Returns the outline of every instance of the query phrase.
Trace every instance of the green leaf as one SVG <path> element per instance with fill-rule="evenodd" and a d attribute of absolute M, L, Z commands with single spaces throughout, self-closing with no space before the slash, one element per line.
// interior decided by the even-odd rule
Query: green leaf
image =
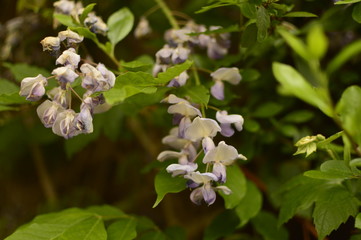
<path fill-rule="evenodd" d="M 242 81 L 245 82 L 249 82 L 257 80 L 261 75 L 259 71 L 255 69 L 249 68 L 245 68 L 247 69 L 242 69 L 241 68 L 240 73 L 242 77 Z"/>
<path fill-rule="evenodd" d="M 210 10 L 215 8 L 222 7 L 226 6 L 237 5 L 241 3 L 248 1 L 246 0 L 219 0 L 221 1 L 216 1 L 216 2 L 207 6 L 204 6 L 199 10 L 194 13 L 202 13 Z"/>
<path fill-rule="evenodd" d="M 37 240 L 71 240 L 75 239 L 80 240 L 107 240 L 107 235 L 103 221 L 99 216 L 80 209 L 68 209 L 60 212 L 47 214 L 36 217 L 33 221 L 28 224 L 23 226 L 13 233 L 13 234 L 6 238 L 6 240 L 22 240 L 26 239 Z"/>
<path fill-rule="evenodd" d="M 164 170 L 163 170 L 156 175 L 155 180 L 155 189 L 157 194 L 157 198 L 153 206 L 154 209 L 162 200 L 167 193 L 177 193 L 185 189 L 186 187 L 186 179 L 179 177 L 172 177 L 169 173 Z"/>
<path fill-rule="evenodd" d="M 308 171 L 304 173 L 305 176 L 313 178 L 326 179 L 347 179 L 356 178 L 360 177 L 359 173 L 357 172 L 352 171 L 350 167 L 347 166 L 343 160 L 331 160 L 323 163 L 320 168 L 320 171 L 312 170 Z"/>
<path fill-rule="evenodd" d="M 268 212 L 264 211 L 261 211 L 256 217 L 251 220 L 251 222 L 253 226 L 257 231 L 259 233 L 262 235 L 264 240 L 287 240 L 288 238 L 288 234 L 287 230 L 283 227 L 277 227 L 277 218 L 272 214 Z"/>
<path fill-rule="evenodd" d="M 0 111 L 17 111 L 20 109 L 18 108 L 4 105 L 0 105 Z"/>
<path fill-rule="evenodd" d="M 226 170 L 227 180 L 224 186 L 227 186 L 232 192 L 231 194 L 227 195 L 220 191 L 219 193 L 223 198 L 225 202 L 225 208 L 227 209 L 231 209 L 237 206 L 245 196 L 247 189 L 246 179 L 242 171 L 241 171 L 239 166 L 235 165 L 230 165 L 232 166 L 228 166 Z"/>
<path fill-rule="evenodd" d="M 249 181 L 247 181 L 247 189 L 245 197 L 241 200 L 239 204 L 236 206 L 235 211 L 240 220 L 239 226 L 237 227 L 241 227 L 245 225 L 249 220 L 257 215 L 261 209 L 262 205 L 262 195 L 261 193 L 253 182 Z"/>
<path fill-rule="evenodd" d="M 282 120 L 282 121 L 287 122 L 298 123 L 302 123 L 306 122 L 310 120 L 314 117 L 314 113 L 308 110 L 296 110 L 298 111 L 294 111 L 286 115 Z"/>
<path fill-rule="evenodd" d="M 137 234 L 136 229 L 137 222 L 135 218 L 131 217 L 130 218 L 122 219 L 117 221 L 113 223 L 107 228 L 107 232 L 108 236 L 107 240 L 131 240 L 135 238 L 136 238 Z"/>
<path fill-rule="evenodd" d="M 348 60 L 357 55 L 361 52 L 361 40 L 357 40 L 343 48 L 337 56 L 333 58 L 331 62 L 329 63 L 327 67 L 326 72 L 330 75 L 335 71 L 339 69 L 342 65 L 348 61 Z"/>
<path fill-rule="evenodd" d="M 108 18 L 107 23 L 109 29 L 107 35 L 112 45 L 114 46 L 128 35 L 132 28 L 134 23 L 134 17 L 132 13 L 128 8 L 125 7 L 115 12 Z"/>
<path fill-rule="evenodd" d="M 336 185 L 331 188 L 325 190 L 320 197 L 316 202 L 315 208 L 312 214 L 318 235 L 318 239 L 321 240 L 323 239 L 334 230 L 338 228 L 340 224 L 345 223 L 350 216 L 354 216 L 358 213 L 358 209 L 360 205 L 360 201 L 355 197 L 344 187 L 340 185 Z"/>
<path fill-rule="evenodd" d="M 266 102 L 256 109 L 254 113 L 253 112 L 253 117 L 265 118 L 269 118 L 274 116 L 281 112 L 283 109 L 283 105 L 273 102 Z"/>
<path fill-rule="evenodd" d="M 20 89 L 19 86 L 8 80 L 0 78 L 0 95 L 6 94 L 10 94 L 19 93 Z"/>
<path fill-rule="evenodd" d="M 359 3 L 355 5 L 353 9 L 352 16 L 352 17 L 356 22 L 361 23 L 361 3 Z"/>
<path fill-rule="evenodd" d="M 247 2 L 240 4 L 240 8 L 242 15 L 250 19 L 256 19 L 257 17 L 257 10 L 255 5 Z"/>
<path fill-rule="evenodd" d="M 361 147 L 361 127 L 360 123 L 361 119 L 361 105 L 354 103 L 359 103 L 361 100 L 361 88 L 358 86 L 349 86 L 343 93 L 339 102 L 336 107 L 336 113 L 340 118 L 341 123 L 343 128 L 347 131 L 356 142 Z"/>
<path fill-rule="evenodd" d="M 16 81 L 20 81 L 27 77 L 34 77 L 40 74 L 41 74 L 45 77 L 49 77 L 51 75 L 49 71 L 45 69 L 30 65 L 23 63 L 18 63 L 14 64 L 10 63 L 3 63 L 3 66 L 9 68 L 9 69 L 13 75 Z"/>
<path fill-rule="evenodd" d="M 73 18 L 69 15 L 54 13 L 53 16 L 54 19 L 58 20 L 61 24 L 66 26 L 69 27 L 75 27 L 79 26 L 78 24 L 74 22 Z"/>
<path fill-rule="evenodd" d="M 284 15 L 283 17 L 316 17 L 318 16 L 312 13 L 306 12 L 298 11 L 296 12 L 290 12 Z"/>
<path fill-rule="evenodd" d="M 164 233 L 167 237 L 167 239 L 178 240 L 185 240 L 187 239 L 186 234 L 185 228 L 183 228 L 179 226 L 173 226 L 166 228 L 164 231 Z"/>
<path fill-rule="evenodd" d="M 257 10 L 257 14 L 256 23 L 258 31 L 257 32 L 257 40 L 258 42 L 262 42 L 267 38 L 268 34 L 268 29 L 270 26 L 270 16 L 268 12 L 263 6 L 259 6 Z"/>
<path fill-rule="evenodd" d="M 284 191 L 282 199 L 280 211 L 278 221 L 278 226 L 280 226 L 294 216 L 298 212 L 302 210 L 308 209 L 318 198 L 320 194 L 327 185 L 327 182 L 323 180 L 309 178 L 302 176 L 298 176 L 290 181 L 283 187 Z"/>
<path fill-rule="evenodd" d="M 361 213 L 358 213 L 355 219 L 355 227 L 359 229 L 361 229 Z"/>
<path fill-rule="evenodd" d="M 312 105 L 319 108 L 323 112 L 328 116 L 332 116 L 333 114 L 332 106 L 329 98 L 325 89 L 319 88 L 314 87 L 303 78 L 303 76 L 292 67 L 288 65 L 275 62 L 273 64 L 273 72 L 276 78 L 281 84 L 284 90 L 291 94 Z"/>
<path fill-rule="evenodd" d="M 307 37 L 307 46 L 309 50 L 310 54 L 312 54 L 315 58 L 320 59 L 324 56 L 327 51 L 328 45 L 328 40 L 320 24 L 314 24 L 309 31 Z"/>
<path fill-rule="evenodd" d="M 237 216 L 234 212 L 234 211 L 229 210 L 225 210 L 225 211 L 218 215 L 208 226 L 205 230 L 203 240 L 216 240 L 222 238 L 220 237 L 225 237 L 233 233 L 239 223 L 239 220 Z"/>
<path fill-rule="evenodd" d="M 199 86 L 188 86 L 180 88 L 176 90 L 176 95 L 182 97 L 189 97 L 192 103 L 202 104 L 206 106 L 208 104 L 210 96 L 209 89 L 202 85 L 197 85 Z"/>
<path fill-rule="evenodd" d="M 144 234 L 139 237 L 139 240 L 168 240 L 166 235 L 160 231 L 159 230 L 157 231 L 151 231 Z"/>
<path fill-rule="evenodd" d="M 312 59 L 312 56 L 305 44 L 299 39 L 287 31 L 283 29 L 279 28 L 277 31 L 291 48 L 300 56 L 304 59 L 304 60 L 309 61 Z"/>
<path fill-rule="evenodd" d="M 107 220 L 122 218 L 126 217 L 127 216 L 124 212 L 117 208 L 109 205 L 103 205 L 99 206 L 92 206 L 85 209 L 88 212 L 96 214 L 102 217 L 102 219 Z"/>
<path fill-rule="evenodd" d="M 117 104 L 134 95 L 140 93 L 146 93 L 148 94 L 155 93 L 157 89 L 156 86 L 159 86 L 159 82 L 155 80 L 151 74 L 143 72 L 129 72 L 119 75 L 116 79 L 115 86 L 107 92 L 103 92 L 107 102 L 112 105 Z"/>
<path fill-rule="evenodd" d="M 342 0 L 335 2 L 335 5 L 344 4 L 349 4 L 354 3 L 361 2 L 361 0 Z"/>
<path fill-rule="evenodd" d="M 146 62 L 139 60 L 135 60 L 130 62 L 126 62 L 122 61 L 121 64 L 121 66 L 125 68 L 126 70 L 131 71 L 144 71 L 148 70 L 152 67 L 153 63 L 154 62 Z"/>
<path fill-rule="evenodd" d="M 159 73 L 156 79 L 160 84 L 165 84 L 181 74 L 181 73 L 185 71 L 191 67 L 193 63 L 193 61 L 188 60 L 181 64 L 178 64 L 169 68 L 164 72 Z"/>
<path fill-rule="evenodd" d="M 97 3 L 93 3 L 88 5 L 84 8 L 84 9 L 82 13 L 79 18 L 80 21 L 83 25 L 84 20 L 87 18 L 88 14 L 92 11 L 96 4 Z"/>

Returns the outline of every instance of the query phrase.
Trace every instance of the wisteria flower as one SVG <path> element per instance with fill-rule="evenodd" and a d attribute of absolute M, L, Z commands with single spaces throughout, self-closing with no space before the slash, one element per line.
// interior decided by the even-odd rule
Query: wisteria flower
<path fill-rule="evenodd" d="M 160 64 L 171 64 L 171 59 L 174 49 L 169 47 L 169 45 L 165 44 L 167 45 L 164 45 L 162 49 L 161 49 L 155 54 L 156 56 L 156 62 Z"/>
<path fill-rule="evenodd" d="M 194 142 L 198 141 L 202 139 L 202 144 L 204 152 L 206 153 L 210 150 L 214 148 L 214 143 L 212 139 L 217 133 L 221 131 L 221 129 L 217 122 L 214 119 L 196 117 L 193 121 L 188 127 L 185 132 L 185 138 L 186 138 Z"/>
<path fill-rule="evenodd" d="M 25 96 L 27 100 L 32 101 L 38 101 L 45 93 L 45 87 L 47 84 L 47 80 L 43 75 L 39 74 L 38 76 L 34 77 L 29 77 L 25 78 L 21 81 L 21 85 L 19 95 L 21 96 Z"/>
<path fill-rule="evenodd" d="M 63 88 L 67 83 L 73 83 L 76 78 L 80 76 L 79 75 L 75 73 L 73 69 L 68 64 L 67 66 L 61 67 L 59 67 L 53 70 L 52 73 L 59 82 L 62 83 Z"/>
<path fill-rule="evenodd" d="M 149 21 L 143 16 L 142 16 L 138 24 L 135 29 L 134 34 L 134 36 L 138 39 L 144 37 L 148 35 L 152 32 L 152 30 L 149 24 Z"/>
<path fill-rule="evenodd" d="M 83 133 L 92 133 L 93 131 L 93 126 L 92 119 L 93 121 L 92 115 L 89 109 L 85 108 L 82 108 L 79 114 L 78 113 L 74 120 L 74 124 L 75 130 L 80 132 Z"/>
<path fill-rule="evenodd" d="M 41 121 L 46 128 L 48 128 L 52 127 L 59 113 L 64 111 L 65 109 L 58 103 L 54 101 L 47 100 L 45 101 L 37 107 L 37 113 Z"/>
<path fill-rule="evenodd" d="M 208 204 L 206 205 L 210 205 L 214 203 L 216 199 L 216 194 L 214 190 L 219 190 L 223 191 L 227 195 L 231 193 L 231 191 L 228 187 L 224 186 L 222 186 L 212 187 L 212 181 L 217 181 L 217 177 L 212 173 L 201 173 L 199 171 L 195 172 L 191 172 L 183 177 L 192 181 L 190 182 L 188 186 L 195 188 L 192 192 L 190 196 L 191 201 L 199 206 L 202 200 L 203 200 Z"/>
<path fill-rule="evenodd" d="M 104 35 L 106 35 L 108 28 L 107 24 L 103 21 L 101 17 L 97 16 L 96 16 L 94 12 L 90 12 L 87 17 L 84 21 L 84 23 L 92 32 Z"/>
<path fill-rule="evenodd" d="M 98 64 L 97 68 L 96 68 L 89 64 L 85 63 L 86 64 L 82 64 L 80 68 L 81 72 L 85 74 L 85 75 L 82 81 L 82 87 L 92 92 L 106 91 L 113 87 L 115 82 L 115 75 L 111 72 L 105 68 L 106 67 L 102 64 Z"/>
<path fill-rule="evenodd" d="M 199 166 L 195 163 L 189 163 L 187 164 L 172 164 L 167 167 L 166 170 L 168 173 L 172 173 L 172 177 L 176 177 L 174 176 L 189 174 L 190 172 L 194 172 L 198 167 Z"/>
<path fill-rule="evenodd" d="M 231 126 L 231 124 L 235 124 L 234 125 L 237 130 L 237 131 L 241 131 L 243 128 L 244 119 L 243 118 L 241 115 L 234 114 L 228 115 L 228 112 L 226 111 L 217 111 L 216 116 L 217 121 L 220 123 L 221 130 L 221 134 L 226 137 L 229 137 L 233 135 L 235 131 L 234 130 Z"/>
<path fill-rule="evenodd" d="M 67 15 L 71 15 L 70 14 L 73 10 L 75 6 L 75 5 L 74 1 L 62 0 L 52 3 L 55 8 L 55 12 Z"/>
<path fill-rule="evenodd" d="M 174 64 L 179 64 L 185 62 L 188 58 L 190 51 L 189 49 L 184 47 L 181 45 L 177 46 L 172 53 L 172 57 L 171 57 L 173 65 Z"/>
<path fill-rule="evenodd" d="M 72 67 L 70 68 L 75 69 L 77 68 L 81 58 L 80 59 L 80 55 L 77 54 L 74 48 L 70 48 L 66 50 L 57 58 L 56 63 L 57 65 L 60 64 L 62 65 Z"/>
<path fill-rule="evenodd" d="M 56 134 L 65 138 L 66 139 L 68 139 L 79 134 L 79 132 L 75 130 L 74 124 L 74 120 L 77 115 L 72 109 L 69 109 L 59 113 L 58 114 L 52 127 L 52 131 Z"/>
<path fill-rule="evenodd" d="M 186 164 L 195 160 L 196 152 L 193 152 L 192 149 L 183 148 L 180 152 L 173 151 L 169 151 L 169 150 L 161 152 L 157 157 L 157 160 L 162 162 L 167 159 L 178 159 L 178 163 L 183 165 Z"/>
<path fill-rule="evenodd" d="M 223 141 L 221 141 L 218 145 L 218 146 L 208 152 L 207 153 L 203 159 L 203 163 L 207 164 L 208 163 L 212 163 L 213 165 L 213 171 L 212 171 L 215 176 L 217 176 L 219 182 L 223 183 L 226 182 L 226 166 L 231 165 L 235 160 L 239 158 L 246 159 L 243 155 L 238 154 L 238 151 L 232 146 L 228 145 Z"/>
<path fill-rule="evenodd" d="M 51 37 L 46 37 L 40 42 L 43 48 L 43 51 L 47 51 L 54 52 L 58 51 L 60 48 L 60 38 L 58 37 L 53 37 L 49 36 Z"/>
<path fill-rule="evenodd" d="M 175 149 L 181 150 L 182 149 L 187 145 L 192 144 L 192 143 L 190 140 L 179 137 L 178 132 L 179 132 L 179 128 L 177 127 L 175 127 L 170 130 L 169 135 L 165 136 L 162 140 L 162 143 L 170 146 Z"/>
<path fill-rule="evenodd" d="M 232 67 L 234 68 L 220 68 L 215 71 L 215 72 L 211 73 L 211 76 L 215 82 L 215 83 L 211 88 L 211 93 L 216 99 L 220 100 L 224 100 L 224 85 L 223 81 L 229 82 L 229 83 L 233 85 L 237 85 L 241 80 L 242 78 L 239 72 L 238 68 Z"/>
<path fill-rule="evenodd" d="M 59 104 L 64 108 L 67 109 L 71 100 L 71 92 L 65 89 L 63 89 L 60 87 L 55 87 L 46 94 L 53 100 L 53 101 L 58 103 Z"/>
<path fill-rule="evenodd" d="M 187 71 L 183 71 L 180 75 L 171 80 L 167 86 L 170 87 L 180 87 L 185 85 L 189 77 L 189 74 L 188 76 Z"/>
<path fill-rule="evenodd" d="M 84 37 L 79 35 L 79 34 L 69 29 L 68 30 L 62 31 L 58 33 L 58 36 L 60 39 L 62 41 L 66 40 L 68 46 L 72 46 L 81 43 L 83 41 Z"/>

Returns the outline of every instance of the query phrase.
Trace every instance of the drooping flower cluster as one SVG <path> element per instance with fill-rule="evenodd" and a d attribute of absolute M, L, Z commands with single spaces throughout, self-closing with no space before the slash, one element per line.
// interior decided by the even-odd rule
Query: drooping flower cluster
<path fill-rule="evenodd" d="M 178 163 L 170 164 L 166 169 L 173 177 L 181 175 L 188 180 L 187 186 L 193 190 L 190 196 L 191 201 L 199 205 L 203 199 L 209 205 L 213 204 L 216 198 L 215 191 L 219 190 L 226 194 L 230 194 L 231 190 L 225 186 L 221 186 L 227 181 L 226 170 L 226 166 L 230 165 L 237 159 L 246 159 L 243 155 L 239 154 L 237 149 L 221 140 L 216 147 L 213 139 L 219 131 L 223 135 L 228 137 L 233 135 L 234 131 L 231 127 L 233 123 L 238 131 L 242 131 L 243 119 L 241 115 L 230 115 L 225 111 L 217 111 L 217 118 L 221 125 L 220 125 L 213 119 L 202 117 L 200 110 L 185 99 L 179 98 L 172 94 L 162 101 L 172 104 L 168 109 L 168 113 L 173 114 L 174 123 L 179 126 L 171 129 L 170 134 L 163 138 L 162 142 L 172 147 L 175 151 L 166 150 L 160 153 L 157 158 L 160 162 L 169 159 L 178 159 Z M 207 165 L 208 171 L 203 173 L 196 171 L 198 168 L 196 161 L 202 150 L 204 154 L 202 163 Z"/>
<path fill-rule="evenodd" d="M 156 53 L 156 63 L 153 69 L 153 75 L 157 76 L 158 73 L 166 71 L 166 69 L 174 65 L 185 62 L 194 49 L 193 47 L 206 48 L 208 57 L 212 59 L 219 59 L 224 57 L 228 53 L 228 49 L 230 46 L 229 33 L 213 34 L 208 35 L 199 33 L 207 31 L 207 28 L 203 25 L 199 25 L 190 20 L 183 28 L 177 29 L 170 29 L 165 34 L 165 39 L 167 43 Z M 168 86 L 173 87 L 179 87 L 185 85 L 189 77 L 186 71 L 185 71 L 169 82 Z M 210 26 L 209 31 L 218 29 L 221 27 L 215 26 Z M 199 34 L 197 35 L 189 35 L 191 34 Z"/>
<path fill-rule="evenodd" d="M 106 24 L 102 19 L 102 18 L 96 15 L 95 12 L 89 12 L 83 22 L 80 22 L 79 17 L 83 12 L 84 8 L 81 2 L 76 2 L 68 0 L 62 0 L 52 3 L 55 8 L 55 13 L 63 14 L 72 16 L 75 19 L 81 24 L 85 25 L 87 27 L 93 32 L 99 34 L 106 35 L 108 28 Z M 54 23 L 55 27 L 59 24 L 55 21 Z"/>
<path fill-rule="evenodd" d="M 53 78 L 57 80 L 59 86 L 52 89 L 47 94 L 50 100 L 46 100 L 38 106 L 37 113 L 41 121 L 46 128 L 51 128 L 54 133 L 67 139 L 82 133 L 89 133 L 93 132 L 93 126 L 92 122 L 94 113 L 100 111 L 100 108 L 106 108 L 105 100 L 102 94 L 93 97 L 93 93 L 106 91 L 113 87 L 115 82 L 115 75 L 110 71 L 100 62 L 95 66 L 88 63 L 84 63 L 79 66 L 81 59 L 76 50 L 84 38 L 71 30 L 59 32 L 58 37 L 46 37 L 41 42 L 44 51 L 48 51 L 57 57 L 56 61 L 56 65 L 61 65 L 52 71 Z M 21 83 L 20 95 L 25 97 L 30 101 L 37 101 L 41 99 L 46 92 L 45 87 L 49 80 L 40 74 L 38 76 L 24 78 Z M 81 86 L 86 90 L 81 100 L 80 110 L 78 114 L 72 109 L 71 102 L 72 99 L 71 94 L 72 89 L 71 84 L 81 76 Z M 66 42 L 67 48 L 61 52 L 60 42 Z"/>

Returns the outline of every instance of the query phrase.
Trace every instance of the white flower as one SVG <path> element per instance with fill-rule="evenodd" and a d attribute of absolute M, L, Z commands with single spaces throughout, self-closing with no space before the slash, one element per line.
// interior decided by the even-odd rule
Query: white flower
<path fill-rule="evenodd" d="M 224 81 L 231 83 L 229 84 L 236 85 L 240 82 L 242 78 L 239 72 L 238 68 L 232 67 L 234 68 L 220 68 L 215 71 L 215 72 L 211 73 L 211 75 L 215 83 L 211 88 L 211 93 L 215 98 L 219 100 L 223 100 L 224 98 L 224 86 L 223 81 Z"/>
<path fill-rule="evenodd" d="M 73 110 L 69 109 L 59 113 L 58 114 L 52 128 L 53 133 L 54 133 L 65 138 L 66 139 L 68 139 L 80 133 L 80 132 L 75 131 L 74 125 L 74 120 L 77 115 L 76 114 Z"/>
<path fill-rule="evenodd" d="M 25 96 L 27 100 L 32 101 L 36 101 L 40 99 L 45 93 L 45 87 L 47 84 L 47 79 L 43 76 L 40 73 L 38 76 L 34 77 L 30 77 L 24 78 L 21 82 L 20 93 L 19 91 L 20 96 Z"/>
<path fill-rule="evenodd" d="M 235 124 L 234 125 L 237 130 L 237 131 L 241 131 L 243 128 L 244 119 L 243 118 L 241 115 L 234 114 L 228 115 L 228 112 L 226 111 L 217 111 L 216 116 L 217 121 L 220 123 L 221 130 L 221 134 L 224 136 L 229 137 L 233 135 L 234 133 L 234 131 L 232 127 L 231 129 L 231 124 Z"/>
<path fill-rule="evenodd" d="M 67 66 L 55 68 L 52 72 L 52 74 L 55 75 L 56 79 L 60 82 L 65 83 L 63 84 L 69 83 L 73 83 L 76 78 L 80 76 L 79 75 L 75 73 L 73 69 L 69 65 L 65 65 Z"/>
<path fill-rule="evenodd" d="M 135 38 L 139 38 L 138 39 L 148 35 L 152 32 L 152 30 L 147 19 L 143 16 L 142 16 L 136 28 L 135 29 L 134 34 Z"/>
<path fill-rule="evenodd" d="M 96 16 L 94 12 L 90 12 L 87 17 L 84 21 L 84 25 L 86 25 L 92 32 L 104 35 L 106 35 L 107 31 L 108 31 L 108 27 L 101 17 Z"/>
<path fill-rule="evenodd" d="M 71 100 L 71 92 L 65 89 L 63 89 L 60 87 L 55 87 L 47 93 L 48 96 L 55 102 L 56 102 L 61 105 L 65 109 L 69 107 L 69 104 Z"/>
<path fill-rule="evenodd" d="M 55 8 L 55 12 L 67 15 L 71 15 L 70 14 L 73 10 L 75 6 L 75 5 L 74 1 L 62 0 L 52 3 Z"/>
<path fill-rule="evenodd" d="M 74 48 L 69 48 L 62 53 L 56 61 L 57 66 L 59 64 L 66 66 L 70 66 L 72 69 L 76 69 L 77 68 L 81 58 L 80 59 L 80 55 L 77 54 Z"/>
<path fill-rule="evenodd" d="M 190 172 L 194 172 L 198 167 L 198 165 L 194 163 L 190 163 L 188 164 L 172 164 L 167 167 L 166 170 L 168 173 L 172 173 L 172 176 L 175 177 L 175 176 L 189 174 Z"/>
<path fill-rule="evenodd" d="M 106 67 L 102 64 L 98 64 L 97 68 L 96 68 L 89 64 L 85 63 L 86 64 L 82 64 L 80 68 L 81 72 L 85 74 L 85 75 L 82 81 L 82 87 L 92 92 L 106 91 L 113 87 L 115 83 L 115 75 L 111 72 L 105 68 Z"/>
<path fill-rule="evenodd" d="M 54 51 L 58 51 L 60 48 L 60 38 L 58 37 L 53 37 L 49 36 L 51 37 L 45 37 L 40 43 L 42 44 L 43 50 L 44 51 L 49 51 L 53 52 Z"/>
<path fill-rule="evenodd" d="M 60 38 L 60 42 L 61 41 L 67 40 L 67 44 L 70 46 L 76 44 L 77 44 L 83 41 L 84 37 L 79 35 L 79 34 L 69 29 L 68 30 L 62 31 L 58 33 L 58 37 Z"/>
<path fill-rule="evenodd" d="M 58 113 L 59 113 L 65 110 L 59 103 L 53 101 L 47 100 L 45 101 L 37 107 L 37 113 L 41 121 L 44 125 L 47 129 L 48 128 L 52 127 L 57 117 Z"/>

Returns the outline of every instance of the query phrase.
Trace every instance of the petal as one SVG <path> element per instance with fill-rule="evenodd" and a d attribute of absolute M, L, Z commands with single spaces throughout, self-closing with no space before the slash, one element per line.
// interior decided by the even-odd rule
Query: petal
<path fill-rule="evenodd" d="M 211 73 L 212 78 L 216 81 L 219 80 L 226 81 L 234 85 L 238 84 L 241 80 L 242 78 L 239 72 L 238 68 L 232 67 L 234 68 L 220 68 L 215 71 L 216 72 Z"/>
<path fill-rule="evenodd" d="M 158 155 L 157 160 L 162 162 L 167 159 L 176 159 L 180 158 L 183 154 L 179 152 L 173 151 L 164 151 L 162 152 Z"/>
<path fill-rule="evenodd" d="M 192 141 L 197 141 L 203 138 L 208 137 L 214 137 L 221 129 L 217 122 L 214 119 L 196 117 L 186 130 L 185 133 L 185 138 L 186 138 Z"/>
<path fill-rule="evenodd" d="M 213 181 L 217 181 L 219 179 L 212 173 L 201 173 L 198 171 L 196 172 L 192 172 L 184 176 L 184 178 L 189 179 L 195 182 L 196 183 L 201 184 L 205 184 L 213 180 Z"/>
<path fill-rule="evenodd" d="M 213 141 L 210 137 L 205 137 L 204 139 L 203 137 L 202 144 L 203 150 L 205 154 L 211 150 L 215 148 L 215 145 Z"/>
<path fill-rule="evenodd" d="M 166 170 L 168 173 L 172 173 L 173 178 L 174 176 L 187 174 L 191 172 L 194 172 L 198 167 L 198 165 L 196 164 L 190 164 L 186 165 L 180 164 L 170 164 L 166 169 Z"/>
<path fill-rule="evenodd" d="M 220 190 L 221 191 L 225 194 L 228 195 L 232 193 L 231 189 L 230 189 L 226 186 L 219 186 L 215 187 L 216 190 Z"/>
<path fill-rule="evenodd" d="M 198 205 L 200 205 L 202 200 L 203 200 L 203 194 L 202 189 L 204 188 L 200 187 L 195 189 L 191 192 L 190 196 L 190 200 L 194 203 Z"/>
<path fill-rule="evenodd" d="M 223 136 L 227 137 L 231 137 L 234 133 L 236 131 L 234 131 L 232 127 L 231 129 L 231 124 L 220 123 L 222 124 L 220 124 L 221 130 L 221 132 L 220 132 Z"/>
<path fill-rule="evenodd" d="M 183 117 L 180 122 L 179 125 L 179 134 L 178 132 L 179 137 L 184 138 L 186 129 L 188 128 L 191 123 L 191 121 L 189 117 Z"/>
<path fill-rule="evenodd" d="M 213 166 L 213 168 L 212 173 L 217 176 L 219 182 L 221 183 L 225 183 L 226 181 L 226 167 L 221 163 L 215 163 Z"/>
<path fill-rule="evenodd" d="M 237 114 L 234 114 L 228 115 L 227 111 L 217 111 L 216 116 L 217 121 L 221 123 L 242 123 L 243 125 L 244 120 L 242 116 Z"/>
<path fill-rule="evenodd" d="M 221 141 L 218 145 L 218 146 L 208 152 L 205 156 L 203 160 L 203 163 L 208 163 L 212 162 L 215 163 L 219 162 L 225 165 L 229 165 L 233 163 L 234 160 L 238 158 L 238 153 L 236 149 L 232 146 L 228 145 L 223 141 Z"/>
<path fill-rule="evenodd" d="M 224 85 L 222 81 L 215 81 L 215 83 L 211 88 L 211 95 L 215 98 L 219 100 L 224 100 Z"/>
<path fill-rule="evenodd" d="M 216 194 L 215 192 L 210 185 L 206 185 L 201 188 L 202 189 L 202 193 L 204 201 L 206 202 L 208 206 L 214 203 L 216 199 Z"/>
<path fill-rule="evenodd" d="M 176 104 L 172 105 L 168 108 L 168 113 L 171 114 L 175 114 L 177 113 L 188 117 L 201 116 L 201 114 L 199 110 L 188 103 L 183 101 Z"/>

